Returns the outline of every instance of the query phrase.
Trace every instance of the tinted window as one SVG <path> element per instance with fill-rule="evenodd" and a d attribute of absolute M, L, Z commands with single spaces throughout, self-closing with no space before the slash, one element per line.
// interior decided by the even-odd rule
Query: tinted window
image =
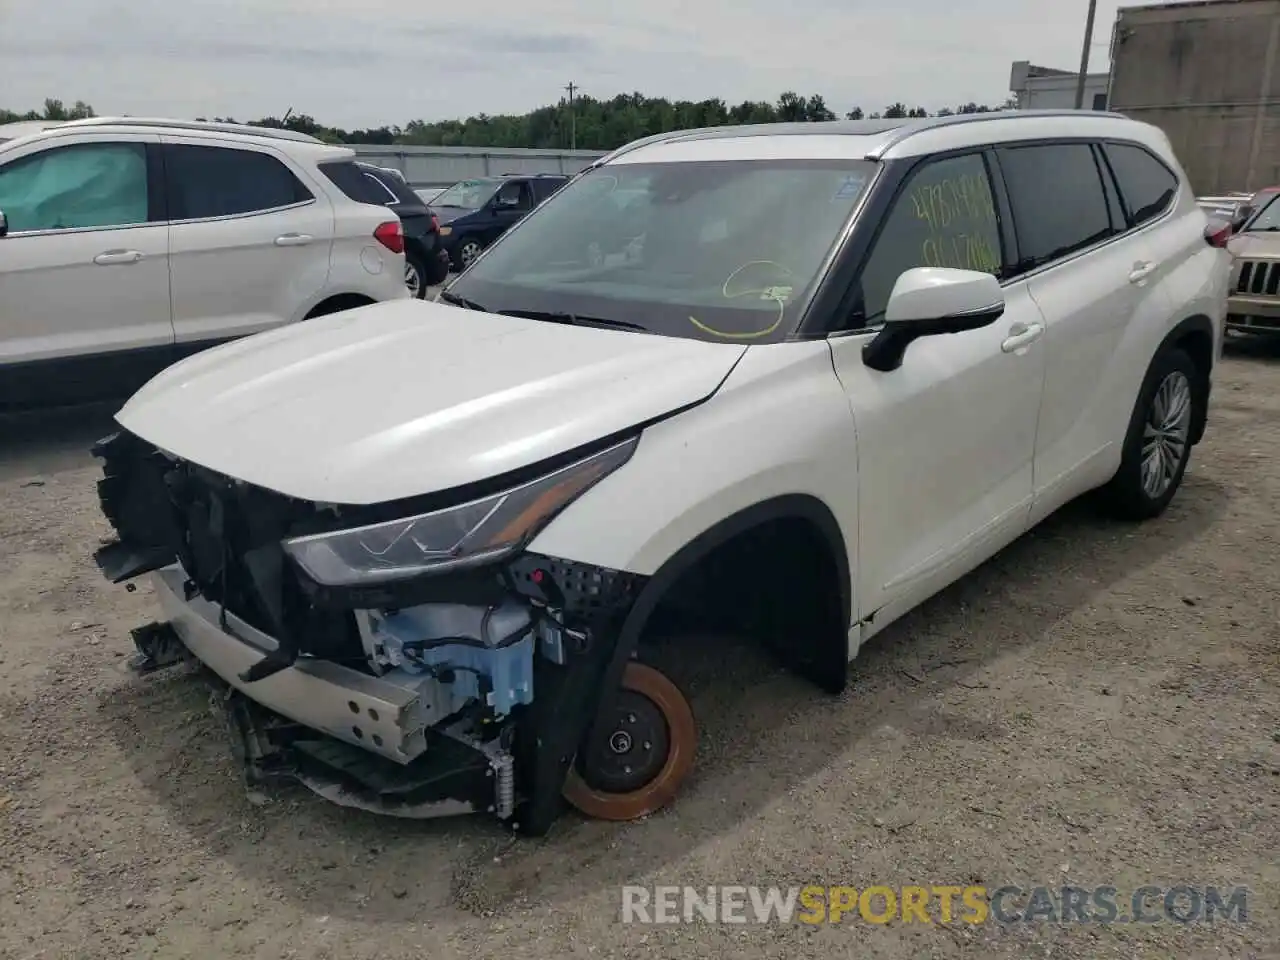
<path fill-rule="evenodd" d="M 395 195 L 385 184 L 372 174 L 366 173 L 365 175 L 370 182 L 370 188 L 380 199 L 381 203 L 386 204 L 392 204 L 398 202 L 398 198 Z"/>
<path fill-rule="evenodd" d="M 1030 269 L 1059 258 L 1112 235 L 1112 227 L 1099 170 L 1090 145 L 1081 144 L 1050 144 L 999 150 L 999 158 L 1008 192 L 1018 239 L 1021 269 Z"/>
<path fill-rule="evenodd" d="M 540 178 L 534 182 L 535 192 L 535 199 L 539 202 L 555 192 L 565 181 L 563 178 Z"/>
<path fill-rule="evenodd" d="M 354 161 L 332 161 L 319 164 L 319 170 L 348 198 L 356 202 L 380 205 L 387 203 L 384 189 Z"/>
<path fill-rule="evenodd" d="M 530 184 L 525 181 L 506 182 L 497 192 L 496 200 L 499 205 L 508 209 L 529 209 L 532 205 Z"/>
<path fill-rule="evenodd" d="M 237 215 L 273 209 L 311 199 L 311 195 L 284 164 L 269 155 L 255 151 L 217 147 L 171 145 L 166 148 L 166 170 L 170 193 L 170 219 L 181 220 Z"/>
<path fill-rule="evenodd" d="M 1137 146 L 1118 144 L 1107 144 L 1105 148 L 1107 158 L 1118 183 L 1128 214 L 1128 225 L 1133 226 L 1150 221 L 1168 209 L 1178 191 L 1178 181 L 1168 168 L 1147 151 Z"/>
<path fill-rule="evenodd" d="M 145 147 L 137 143 L 103 143 L 66 146 L 23 157 L 0 168 L 0 208 L 6 215 L 10 232 L 135 225 L 148 221 L 147 169 Z"/>
<path fill-rule="evenodd" d="M 1002 259 L 999 226 L 985 163 L 979 153 L 928 162 L 912 174 L 887 216 L 860 277 L 861 288 L 855 326 L 881 323 L 892 288 L 901 274 L 914 267 L 935 266 L 980 270 L 999 275 Z"/>

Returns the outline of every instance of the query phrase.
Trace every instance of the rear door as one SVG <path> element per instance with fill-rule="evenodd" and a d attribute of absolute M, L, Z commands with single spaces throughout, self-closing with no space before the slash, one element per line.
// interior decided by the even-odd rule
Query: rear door
<path fill-rule="evenodd" d="M 163 138 L 170 225 L 171 279 L 174 330 L 179 348 L 187 352 L 207 344 L 259 332 L 300 318 L 305 305 L 314 302 L 328 280 L 334 213 L 324 192 L 282 152 L 271 147 L 166 134 Z"/>
<path fill-rule="evenodd" d="M 1018 271 L 1047 321 L 1045 387 L 1036 431 L 1033 524 L 1086 490 L 1105 482 L 1118 464 L 1118 448 L 1141 374 L 1116 360 L 1129 327 L 1150 311 L 1167 312 L 1166 302 L 1157 285 L 1162 268 L 1143 234 L 1130 231 L 1098 146 L 1085 140 L 1016 145 L 996 151 L 1013 214 L 1019 250 Z"/>
<path fill-rule="evenodd" d="M 116 136 L 59 137 L 7 152 L 0 162 L 0 207 L 8 221 L 8 235 L 0 239 L 0 403 L 21 403 L 45 398 L 69 401 L 131 391 L 170 359 L 174 337 L 170 313 L 168 242 L 161 191 L 155 187 L 157 136 L 122 133 Z"/>

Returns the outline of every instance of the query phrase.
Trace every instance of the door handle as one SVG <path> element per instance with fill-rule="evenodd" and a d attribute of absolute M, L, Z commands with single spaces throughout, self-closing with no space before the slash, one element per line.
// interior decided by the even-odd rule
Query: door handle
<path fill-rule="evenodd" d="M 313 238 L 309 235 L 294 233 L 289 233 L 277 237 L 274 242 L 276 246 L 299 246 L 309 244 Z"/>
<path fill-rule="evenodd" d="M 134 250 L 112 250 L 101 253 L 94 258 L 95 263 L 101 265 L 134 264 L 145 258 L 142 252 Z"/>
<path fill-rule="evenodd" d="M 1129 282 L 1136 285 L 1141 285 L 1150 276 L 1154 273 L 1158 266 L 1156 262 L 1147 262 L 1139 261 L 1134 264 L 1128 276 Z"/>
<path fill-rule="evenodd" d="M 1039 323 L 1025 324 L 1019 322 L 1014 324 L 1010 329 L 1008 337 L 1002 342 L 1001 347 L 1002 352 L 1020 355 L 1025 352 L 1025 348 L 1042 336 L 1045 331 L 1044 325 Z"/>

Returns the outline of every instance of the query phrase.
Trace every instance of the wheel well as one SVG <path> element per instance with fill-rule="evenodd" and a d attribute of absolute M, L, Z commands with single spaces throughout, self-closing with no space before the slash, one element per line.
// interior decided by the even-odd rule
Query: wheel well
<path fill-rule="evenodd" d="M 306 315 L 306 319 L 323 316 L 354 308 L 371 304 L 375 302 L 372 298 L 359 294 L 345 293 L 329 297 L 319 303 Z"/>
<path fill-rule="evenodd" d="M 640 637 L 642 643 L 668 636 L 720 630 L 761 642 L 787 666 L 829 691 L 838 692 L 845 684 L 849 619 L 847 566 L 834 556 L 829 532 L 806 516 L 786 515 L 765 518 L 719 542 L 683 569 L 662 594 Z"/>
<path fill-rule="evenodd" d="M 1207 397 L 1214 360 L 1214 338 L 1212 324 L 1208 317 L 1197 315 L 1184 320 L 1173 332 L 1168 342 L 1172 346 L 1184 351 L 1195 365 L 1198 376 L 1198 385 L 1203 401 L 1197 406 L 1191 432 L 1191 443 L 1198 443 L 1203 436 L 1206 424 Z"/>

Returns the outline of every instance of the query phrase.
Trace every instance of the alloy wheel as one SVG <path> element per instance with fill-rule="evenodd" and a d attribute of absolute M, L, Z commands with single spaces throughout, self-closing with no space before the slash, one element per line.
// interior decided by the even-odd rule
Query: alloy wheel
<path fill-rule="evenodd" d="M 1141 476 L 1144 493 L 1153 500 L 1162 497 L 1173 483 L 1183 462 L 1189 436 L 1192 410 L 1192 392 L 1189 380 L 1184 372 L 1177 370 L 1167 375 L 1154 393 L 1144 425 L 1142 448 L 1142 465 Z"/>

